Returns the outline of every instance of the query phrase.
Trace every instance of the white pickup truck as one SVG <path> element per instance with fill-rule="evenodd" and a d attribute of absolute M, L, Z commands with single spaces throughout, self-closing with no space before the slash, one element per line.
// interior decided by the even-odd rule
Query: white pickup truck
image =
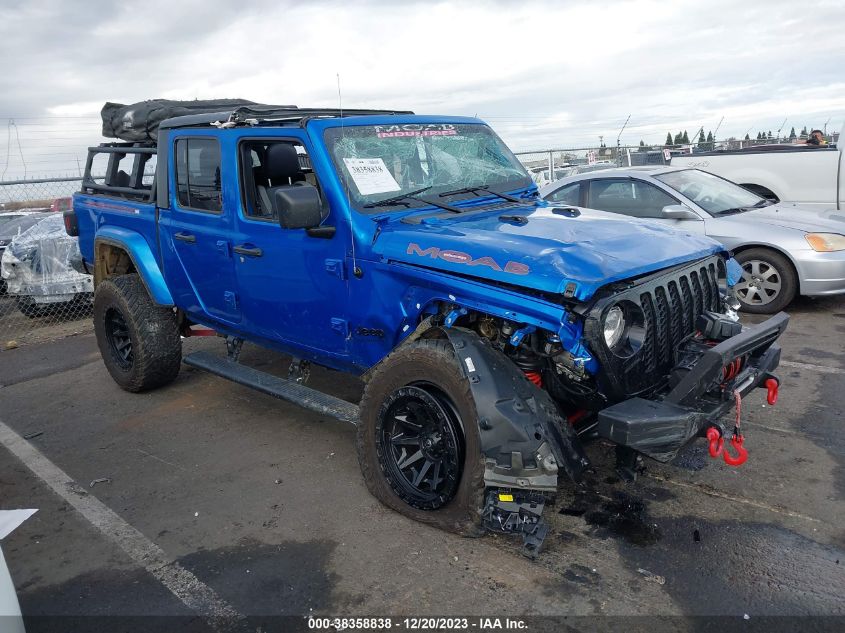
<path fill-rule="evenodd" d="M 800 144 L 792 145 L 765 145 L 738 150 L 720 151 L 674 156 L 671 160 L 672 166 L 697 168 L 725 178 L 743 186 L 764 197 L 786 202 L 792 202 L 827 209 L 845 209 L 845 156 L 841 139 L 838 146 L 825 146 L 817 147 Z"/>

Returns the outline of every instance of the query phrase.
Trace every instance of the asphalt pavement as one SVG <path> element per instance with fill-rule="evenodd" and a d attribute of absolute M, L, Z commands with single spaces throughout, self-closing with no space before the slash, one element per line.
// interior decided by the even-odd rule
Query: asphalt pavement
<path fill-rule="evenodd" d="M 690 447 L 671 466 L 650 462 L 636 485 L 622 483 L 612 473 L 612 447 L 598 442 L 588 448 L 595 467 L 581 486 L 562 483 L 555 505 L 545 512 L 552 529 L 538 560 L 521 557 L 518 540 L 498 534 L 468 540 L 413 522 L 381 506 L 365 489 L 354 452 L 354 428 L 185 366 L 173 385 L 137 396 L 121 391 L 108 376 L 89 332 L 0 351 L 0 423 L 19 441 L 14 453 L 0 441 L 0 508 L 39 508 L 38 512 L 2 543 L 30 631 L 67 631 L 68 616 L 86 630 L 115 630 L 114 622 L 144 630 L 221 630 L 219 623 L 199 616 L 205 605 L 290 628 L 280 616 L 558 616 L 556 631 L 638 626 L 654 631 L 657 616 L 681 630 L 704 630 L 704 621 L 680 616 L 725 616 L 723 627 L 764 622 L 770 630 L 844 630 L 845 619 L 845 438 L 842 431 L 845 385 L 845 299 L 801 300 L 789 310 L 793 318 L 783 339 L 782 390 L 776 407 L 766 405 L 763 390 L 744 400 L 743 418 L 749 461 L 738 469 L 708 458 L 703 440 Z M 362 391 L 356 378 L 314 368 L 309 385 L 356 403 Z M 241 362 L 284 376 L 285 358 L 245 344 Z M 220 338 L 186 340 L 186 349 L 226 350 Z"/>

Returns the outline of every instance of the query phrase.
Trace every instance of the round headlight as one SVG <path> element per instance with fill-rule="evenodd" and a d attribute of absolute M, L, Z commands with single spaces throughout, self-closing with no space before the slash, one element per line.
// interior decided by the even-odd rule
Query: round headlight
<path fill-rule="evenodd" d="M 604 318 L 603 331 L 605 342 L 608 348 L 612 349 L 621 341 L 625 328 L 625 322 L 623 310 L 617 306 L 613 306 L 607 313 Z"/>

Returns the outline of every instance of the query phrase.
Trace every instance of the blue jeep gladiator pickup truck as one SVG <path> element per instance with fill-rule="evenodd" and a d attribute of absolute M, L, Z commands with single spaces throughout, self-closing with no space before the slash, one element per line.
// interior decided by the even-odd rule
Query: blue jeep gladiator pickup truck
<path fill-rule="evenodd" d="M 113 142 L 91 148 L 82 187 L 65 219 L 69 234 L 78 234 L 85 269 L 95 276 L 94 328 L 104 363 L 118 385 L 135 393 L 174 381 L 183 362 L 357 425 L 357 453 L 368 489 L 386 505 L 413 518 L 468 535 L 489 529 L 521 533 L 528 553 L 537 551 L 547 528 L 540 515 L 561 474 L 576 481 L 590 464 L 582 444 L 602 437 L 616 445 L 617 471 L 632 478 L 641 455 L 666 463 L 693 438 L 704 438 L 729 464 L 744 460 L 741 434 L 734 428 L 735 458 L 723 444 L 734 423 L 722 421 L 748 392 L 764 386 L 776 400 L 780 349 L 775 342 L 788 324 L 785 313 L 748 328 L 738 324 L 731 286 L 739 277 L 738 266 L 716 242 L 655 224 L 545 202 L 523 167 L 487 124 L 473 118 L 414 115 L 408 112 L 335 110 L 246 105 L 161 120 L 147 141 Z M 361 376 L 366 385 L 360 407 L 306 387 L 308 362 Z M 289 379 L 271 376 L 237 362 L 244 340 L 293 356 Z M 182 358 L 182 339 L 200 325 L 226 337 L 228 356 L 197 352 Z M 92 164 L 105 161 L 105 179 L 92 177 Z"/>

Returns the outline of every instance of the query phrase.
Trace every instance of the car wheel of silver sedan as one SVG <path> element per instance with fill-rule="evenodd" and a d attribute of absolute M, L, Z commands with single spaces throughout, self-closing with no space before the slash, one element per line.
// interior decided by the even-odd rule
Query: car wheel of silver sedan
<path fill-rule="evenodd" d="M 739 253 L 736 258 L 743 268 L 743 276 L 735 288 L 742 310 L 748 312 L 770 314 L 781 310 L 792 301 L 796 293 L 797 285 L 796 274 L 789 261 L 777 252 L 762 248 L 756 248 Z"/>

